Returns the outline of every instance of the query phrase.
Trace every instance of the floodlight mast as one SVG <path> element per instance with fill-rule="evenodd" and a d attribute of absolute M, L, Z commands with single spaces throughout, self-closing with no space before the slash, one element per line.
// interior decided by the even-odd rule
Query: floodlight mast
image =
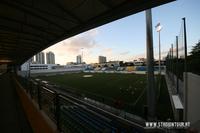
<path fill-rule="evenodd" d="M 85 48 L 81 48 L 81 63 L 83 63 L 83 49 Z"/>
<path fill-rule="evenodd" d="M 84 70 L 83 57 L 83 49 L 85 48 L 81 48 L 82 52 L 81 54 L 81 58 L 82 70 Z"/>
<path fill-rule="evenodd" d="M 155 27 L 157 32 L 159 33 L 159 74 L 161 74 L 161 47 L 160 34 L 161 29 L 162 31 L 162 27 L 159 22 Z"/>

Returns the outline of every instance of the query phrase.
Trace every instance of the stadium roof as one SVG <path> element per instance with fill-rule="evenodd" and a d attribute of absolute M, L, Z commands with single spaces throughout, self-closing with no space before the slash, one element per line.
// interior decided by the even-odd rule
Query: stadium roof
<path fill-rule="evenodd" d="M 35 54 L 56 43 L 70 37 L 80 33 L 115 20 L 159 5 L 164 4 L 174 0 L 1 0 L 0 5 L 0 63 L 9 63 L 20 64 L 27 60 Z"/>

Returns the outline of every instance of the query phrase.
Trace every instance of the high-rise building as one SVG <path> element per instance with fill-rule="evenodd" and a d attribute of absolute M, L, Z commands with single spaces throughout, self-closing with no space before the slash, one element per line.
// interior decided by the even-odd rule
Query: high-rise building
<path fill-rule="evenodd" d="M 99 56 L 99 63 L 106 63 L 106 57 L 104 56 Z"/>
<path fill-rule="evenodd" d="M 45 61 L 44 52 L 41 52 L 37 54 L 36 57 L 36 63 L 39 64 L 45 64 Z"/>
<path fill-rule="evenodd" d="M 82 56 L 80 55 L 79 54 L 76 58 L 77 64 L 81 64 L 82 62 Z"/>
<path fill-rule="evenodd" d="M 54 53 L 50 51 L 51 52 L 47 52 L 46 55 L 46 63 L 49 64 L 55 64 L 55 57 Z"/>

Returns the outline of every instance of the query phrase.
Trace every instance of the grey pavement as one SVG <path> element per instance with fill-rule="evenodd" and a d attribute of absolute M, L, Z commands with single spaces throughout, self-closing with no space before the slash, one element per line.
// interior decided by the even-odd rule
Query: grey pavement
<path fill-rule="evenodd" d="M 31 133 L 33 132 L 31 127 L 26 117 L 18 96 L 14 85 L 13 84 L 11 80 L 10 74 L 7 73 L 5 74 L 0 75 L 0 132 L 3 133 Z"/>

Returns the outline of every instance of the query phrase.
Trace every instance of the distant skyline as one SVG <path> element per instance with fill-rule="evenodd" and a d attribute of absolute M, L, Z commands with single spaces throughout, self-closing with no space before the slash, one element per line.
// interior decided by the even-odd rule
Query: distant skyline
<path fill-rule="evenodd" d="M 60 42 L 44 50 L 46 52 L 50 51 L 54 52 L 55 56 L 55 63 L 64 65 L 67 62 L 76 62 L 76 56 L 83 54 L 83 61 L 87 63 L 97 63 L 99 55 L 106 56 L 108 61 L 111 60 L 115 60 L 132 61 L 140 57 L 146 57 L 146 34 L 145 15 L 145 11 L 132 15 L 107 24 L 88 31 L 67 39 Z M 153 30 L 154 48 L 154 56 L 156 60 L 158 56 L 158 34 L 155 29 L 156 24 L 160 22 L 163 27 L 161 34 L 161 52 L 164 54 L 161 56 L 165 56 L 171 45 L 171 44 L 175 42 L 175 36 L 179 34 L 180 29 L 181 25 L 181 18 L 186 17 L 187 34 L 188 44 L 188 49 L 191 49 L 191 46 L 196 44 L 200 39 L 200 20 L 199 16 L 200 8 L 200 0 L 180 0 L 178 1 L 172 2 L 152 9 Z"/>

